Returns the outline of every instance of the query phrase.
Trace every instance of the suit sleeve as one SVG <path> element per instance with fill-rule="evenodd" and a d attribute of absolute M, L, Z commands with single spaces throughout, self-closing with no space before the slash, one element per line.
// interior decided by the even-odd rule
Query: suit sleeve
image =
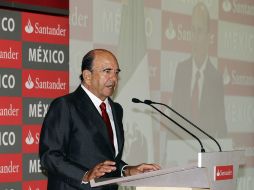
<path fill-rule="evenodd" d="M 81 182 L 83 176 L 88 169 L 84 168 L 73 162 L 67 158 L 67 150 L 70 136 L 71 128 L 72 123 L 71 116 L 67 102 L 64 98 L 60 98 L 53 101 L 47 114 L 44 120 L 42 128 L 40 137 L 39 152 L 41 163 L 42 168 L 46 169 L 49 173 L 60 179 L 73 186 L 80 187 Z"/>

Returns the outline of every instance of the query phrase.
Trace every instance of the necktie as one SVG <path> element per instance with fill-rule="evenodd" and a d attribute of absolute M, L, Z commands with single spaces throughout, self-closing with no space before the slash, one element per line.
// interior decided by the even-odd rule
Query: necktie
<path fill-rule="evenodd" d="M 108 134 L 110 139 L 111 144 L 112 142 L 113 148 L 114 146 L 113 133 L 109 117 L 106 110 L 106 105 L 103 101 L 100 106 L 100 108 L 102 112 L 102 117 L 107 127 Z"/>
<path fill-rule="evenodd" d="M 198 121 L 199 117 L 199 85 L 200 73 L 201 72 L 197 71 L 195 77 L 195 81 L 193 90 L 192 95 L 192 117 L 194 121 Z"/>

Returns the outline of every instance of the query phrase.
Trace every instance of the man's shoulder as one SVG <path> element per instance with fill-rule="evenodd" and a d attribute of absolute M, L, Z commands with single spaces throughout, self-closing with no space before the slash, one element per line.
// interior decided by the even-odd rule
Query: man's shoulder
<path fill-rule="evenodd" d="M 74 91 L 69 93 L 58 97 L 53 100 L 51 104 L 53 104 L 63 102 L 68 102 L 77 101 L 79 98 L 78 99 L 79 95 L 79 89 L 77 89 Z"/>
<path fill-rule="evenodd" d="M 176 67 L 177 72 L 183 73 L 181 72 L 191 70 L 192 66 L 192 57 L 190 57 L 182 61 L 177 64 L 177 69 Z"/>
<path fill-rule="evenodd" d="M 122 105 L 117 102 L 114 102 L 115 108 L 116 106 L 118 110 L 119 109 L 123 110 L 122 106 L 120 106 Z"/>
<path fill-rule="evenodd" d="M 114 101 L 110 98 L 108 99 L 111 105 L 114 106 L 115 109 L 119 110 L 123 110 L 123 109 L 120 103 Z"/>
<path fill-rule="evenodd" d="M 207 63 L 206 70 L 205 69 L 206 75 L 210 76 L 210 78 L 213 78 L 215 80 L 221 80 L 222 74 L 218 69 L 218 68 L 215 67 L 215 65 L 213 65 L 210 59 L 209 59 Z"/>
<path fill-rule="evenodd" d="M 182 66 L 191 65 L 192 63 L 192 57 L 193 56 L 189 57 L 188 58 L 183 60 L 178 63 L 178 66 Z"/>

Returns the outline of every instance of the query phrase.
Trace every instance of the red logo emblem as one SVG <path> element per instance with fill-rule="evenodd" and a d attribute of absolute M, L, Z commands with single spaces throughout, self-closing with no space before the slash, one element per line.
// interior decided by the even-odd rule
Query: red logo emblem
<path fill-rule="evenodd" d="M 233 179 L 233 165 L 227 165 L 225 166 L 215 166 L 215 181 L 220 180 L 228 180 Z"/>
<path fill-rule="evenodd" d="M 22 139 L 23 145 L 23 152 L 28 153 L 37 153 L 38 151 L 39 142 L 41 126 L 33 125 L 34 126 L 30 125 L 28 126 L 24 126 L 23 129 L 23 135 Z"/>
<path fill-rule="evenodd" d="M 28 190 L 42 190 L 47 189 L 47 180 L 38 180 L 36 181 L 27 181 L 23 182 L 23 186 L 22 184 L 23 188 L 21 189 Z"/>

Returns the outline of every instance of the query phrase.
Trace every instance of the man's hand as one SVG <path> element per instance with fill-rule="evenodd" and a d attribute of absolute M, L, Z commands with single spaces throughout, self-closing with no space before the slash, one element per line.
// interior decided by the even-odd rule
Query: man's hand
<path fill-rule="evenodd" d="M 98 178 L 106 174 L 107 173 L 109 173 L 116 170 L 115 163 L 115 162 L 107 160 L 103 162 L 98 164 L 93 168 L 86 173 L 83 178 L 84 183 L 85 182 L 88 182 L 93 179 Z"/>
<path fill-rule="evenodd" d="M 155 171 L 161 169 L 159 165 L 155 164 L 143 164 L 145 163 L 135 166 L 126 166 L 124 170 L 124 174 L 125 176 L 129 176 L 138 174 L 147 172 L 151 171 Z"/>

